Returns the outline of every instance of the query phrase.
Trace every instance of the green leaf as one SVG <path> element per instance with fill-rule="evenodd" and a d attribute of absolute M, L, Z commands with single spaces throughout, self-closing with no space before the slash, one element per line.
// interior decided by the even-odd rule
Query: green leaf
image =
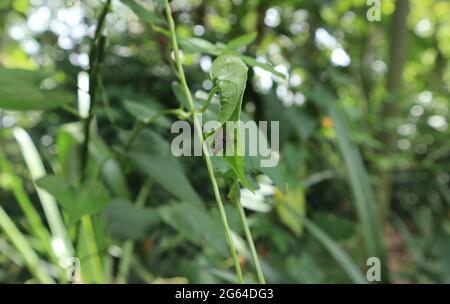
<path fill-rule="evenodd" d="M 302 235 L 304 225 L 303 221 L 299 219 L 297 214 L 304 216 L 306 212 L 305 196 L 304 191 L 299 185 L 286 193 L 285 195 L 280 192 L 276 193 L 275 199 L 277 203 L 276 208 L 281 221 L 295 233 L 298 236 Z M 291 212 L 295 209 L 295 213 Z"/>
<path fill-rule="evenodd" d="M 258 35 L 258 33 L 256 32 L 252 32 L 254 33 L 251 33 L 243 35 L 231 40 L 227 45 L 228 48 L 231 49 L 235 49 L 246 46 L 250 44 L 255 40 Z"/>
<path fill-rule="evenodd" d="M 148 10 L 134 0 L 120 0 L 123 4 L 129 7 L 142 21 L 157 24 L 164 24 L 166 23 L 164 19 L 163 19 L 156 13 Z"/>
<path fill-rule="evenodd" d="M 169 128 L 171 124 L 169 120 L 166 117 L 162 116 L 157 117 L 160 110 L 157 107 L 147 103 L 136 102 L 132 101 L 125 101 L 124 105 L 126 110 L 133 116 L 140 121 L 147 124 L 154 120 L 156 124 L 160 125 L 160 126 Z"/>
<path fill-rule="evenodd" d="M 9 8 L 11 4 L 11 0 L 5 0 L 7 1 L 2 1 L 0 4 L 0 9 L 4 9 Z M 15 2 L 17 2 L 16 0 Z"/>
<path fill-rule="evenodd" d="M 159 213 L 163 221 L 169 225 L 179 233 L 184 238 L 196 244 L 214 248 L 219 254 L 226 255 L 227 251 L 227 247 L 226 240 L 223 233 L 223 228 L 221 223 L 220 212 L 216 209 L 208 210 L 202 205 L 197 205 L 193 206 L 192 204 L 183 202 L 184 203 L 172 203 L 159 208 Z M 240 232 L 240 228 L 238 214 L 232 206 L 227 206 L 226 211 L 231 228 L 236 232 Z"/>
<path fill-rule="evenodd" d="M 38 186 L 44 189 L 52 195 L 67 213 L 69 218 L 69 226 L 73 224 L 85 215 L 90 215 L 98 213 L 106 207 L 110 200 L 110 196 L 108 190 L 98 181 L 93 180 L 87 181 L 80 185 L 71 184 L 63 177 L 52 175 L 47 175 L 36 181 Z"/>
<path fill-rule="evenodd" d="M 46 110 L 56 108 L 69 103 L 74 100 L 74 96 L 61 89 L 51 89 L 45 90 L 41 88 L 41 85 L 45 79 L 49 78 L 50 74 L 40 71 L 34 71 L 18 69 L 10 69 L 0 68 L 0 108 L 13 111 Z"/>
<path fill-rule="evenodd" d="M 132 203 L 117 199 L 112 201 L 104 211 L 107 220 L 108 230 L 112 236 L 122 239 L 141 240 L 147 235 L 149 229 L 159 224 L 160 220 L 157 210 L 146 208 L 143 209 L 135 207 Z"/>
<path fill-rule="evenodd" d="M 171 152 L 169 143 L 158 134 L 151 130 L 146 129 L 138 136 L 130 150 L 129 156 L 136 167 L 170 193 L 176 197 L 190 202 L 197 203 L 202 201 L 191 185 L 185 174 L 181 165 Z"/>
<path fill-rule="evenodd" d="M 286 270 L 288 274 L 290 274 L 295 281 L 305 284 L 315 284 L 322 283 L 325 277 L 325 272 L 324 274 L 323 268 L 319 267 L 319 266 L 315 260 L 314 256 L 306 252 L 300 256 L 302 257 L 292 256 L 288 257 L 286 263 Z"/>
<path fill-rule="evenodd" d="M 332 238 L 337 241 L 344 240 L 349 238 L 353 235 L 354 231 L 354 224 L 345 217 L 336 215 L 332 213 L 316 212 L 314 215 L 313 220 L 318 226 Z"/>
<path fill-rule="evenodd" d="M 263 69 L 273 74 L 278 77 L 283 78 L 281 79 L 286 79 L 286 76 L 283 74 L 275 70 L 274 67 L 266 63 L 258 61 L 257 60 L 253 58 L 248 56 L 242 55 L 241 57 L 244 62 L 248 65 L 252 67 L 258 67 Z"/>
<path fill-rule="evenodd" d="M 219 90 L 219 97 L 220 101 L 219 116 L 218 120 L 222 124 L 228 121 L 239 122 L 243 96 L 245 91 L 248 71 L 246 64 L 236 55 L 230 52 L 226 52 L 221 55 L 212 63 L 211 76 Z M 245 176 L 244 163 L 244 157 L 237 154 L 238 146 L 241 140 L 239 127 L 235 130 L 226 130 L 234 133 L 229 135 L 232 139 L 234 151 L 233 156 L 223 156 L 244 186 L 253 191 Z"/>
<path fill-rule="evenodd" d="M 230 166 L 232 169 L 234 173 L 239 179 L 244 186 L 248 189 L 252 191 L 254 190 L 253 188 L 247 180 L 246 175 L 245 177 L 244 162 L 244 157 L 235 155 L 233 156 L 224 156 L 224 158 Z"/>
<path fill-rule="evenodd" d="M 239 120 L 240 110 L 247 80 L 248 68 L 244 62 L 236 55 L 226 52 L 215 59 L 212 65 L 211 72 L 212 78 L 219 90 L 220 103 L 219 118 L 219 122 L 223 123 L 229 120 L 234 116 L 233 122 Z"/>
<path fill-rule="evenodd" d="M 165 223 L 171 226 L 181 234 L 185 238 L 193 242 L 198 243 L 202 240 L 203 236 L 204 226 L 207 216 L 205 215 L 206 211 L 202 205 L 198 205 L 194 206 L 188 203 L 172 203 L 159 208 L 158 212 Z"/>
<path fill-rule="evenodd" d="M 204 53 L 217 56 L 224 50 L 217 46 L 206 40 L 199 38 L 194 37 L 192 38 L 185 38 L 177 37 L 179 43 L 181 48 L 186 52 L 189 53 L 193 53 L 197 52 Z"/>
<path fill-rule="evenodd" d="M 258 171 L 268 176 L 272 181 L 283 193 L 286 192 L 286 183 L 284 178 L 280 169 L 280 165 L 273 167 L 269 167 L 261 166 L 261 162 L 263 158 L 261 154 L 256 156 L 245 156 L 245 166 L 247 171 Z M 265 147 L 270 147 L 267 139 L 265 134 L 259 128 L 258 135 L 258 145 Z M 242 113 L 242 120 L 246 123 L 251 119 L 244 113 Z M 249 144 L 247 141 L 245 144 L 247 147 Z M 260 153 L 259 149 L 257 149 L 257 152 Z"/>
<path fill-rule="evenodd" d="M 180 103 L 181 105 L 187 109 L 190 109 L 188 97 L 186 95 L 180 83 L 176 82 L 173 82 L 172 85 L 172 89 L 177 99 Z"/>

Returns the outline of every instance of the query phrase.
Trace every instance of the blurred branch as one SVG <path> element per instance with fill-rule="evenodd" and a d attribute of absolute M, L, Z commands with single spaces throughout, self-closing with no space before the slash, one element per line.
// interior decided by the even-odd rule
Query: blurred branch
<path fill-rule="evenodd" d="M 90 67 L 89 74 L 89 83 L 90 105 L 88 117 L 84 121 L 84 141 L 81 153 L 81 172 L 80 176 L 82 182 L 85 178 L 88 159 L 88 149 L 90 138 L 90 132 L 91 124 L 95 114 L 96 101 L 96 97 L 100 65 L 104 58 L 104 53 L 106 42 L 106 37 L 102 35 L 103 28 L 106 20 L 106 16 L 110 9 L 111 4 L 111 0 L 107 0 L 99 16 L 97 27 L 94 38 L 91 43 L 91 48 L 89 56 Z"/>

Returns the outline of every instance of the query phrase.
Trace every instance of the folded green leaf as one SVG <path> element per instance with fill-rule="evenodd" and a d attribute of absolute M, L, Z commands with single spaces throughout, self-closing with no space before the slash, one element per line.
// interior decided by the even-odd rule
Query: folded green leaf
<path fill-rule="evenodd" d="M 0 68 L 0 108 L 15 111 L 44 110 L 49 110 L 69 103 L 74 100 L 74 96 L 66 91 L 59 89 L 50 89 L 46 90 L 41 88 L 41 84 L 45 79 L 49 78 L 50 74 L 40 71 L 35 71 L 16 69 L 10 69 Z"/>
<path fill-rule="evenodd" d="M 235 54 L 227 52 L 216 58 L 212 65 L 211 72 L 211 76 L 216 85 L 219 89 L 220 104 L 219 117 L 219 122 L 223 123 L 229 120 L 237 121 L 239 118 L 240 110 L 247 80 L 248 68 L 244 62 Z"/>

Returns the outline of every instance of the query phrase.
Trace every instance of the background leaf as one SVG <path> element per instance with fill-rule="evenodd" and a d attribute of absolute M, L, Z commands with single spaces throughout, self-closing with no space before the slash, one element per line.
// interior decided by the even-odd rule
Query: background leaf
<path fill-rule="evenodd" d="M 146 128 L 136 140 L 128 155 L 137 168 L 164 188 L 168 192 L 180 199 L 195 203 L 201 202 L 200 198 L 190 183 L 185 174 L 182 167 L 176 158 L 171 154 L 169 143 L 158 134 Z"/>
<path fill-rule="evenodd" d="M 131 9 L 142 21 L 157 24 L 166 24 L 165 20 L 161 18 L 158 14 L 149 10 L 145 8 L 136 1 L 134 0 L 120 0 L 120 1 Z"/>
<path fill-rule="evenodd" d="M 250 44 L 255 40 L 258 35 L 258 33 L 254 32 L 252 33 L 246 34 L 233 39 L 227 44 L 227 47 L 231 49 L 234 49 L 246 46 Z"/>
<path fill-rule="evenodd" d="M 48 110 L 62 106 L 71 102 L 74 100 L 74 96 L 66 91 L 59 89 L 51 89 L 45 90 L 41 88 L 43 81 L 51 75 L 40 71 L 35 71 L 15 69 L 6 69 L 0 67 L 0 108 L 15 111 L 44 110 Z"/>
<path fill-rule="evenodd" d="M 54 196 L 57 201 L 67 213 L 69 218 L 69 226 L 73 224 L 85 215 L 90 215 L 98 213 L 104 209 L 110 201 L 110 195 L 106 188 L 99 181 L 87 181 L 81 185 L 75 185 L 68 183 L 66 179 L 62 177 L 53 175 L 48 175 L 38 180 L 37 184 Z"/>

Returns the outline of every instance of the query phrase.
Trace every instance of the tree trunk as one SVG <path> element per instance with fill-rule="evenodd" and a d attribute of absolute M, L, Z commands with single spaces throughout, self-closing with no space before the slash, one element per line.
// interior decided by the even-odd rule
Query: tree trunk
<path fill-rule="evenodd" d="M 394 14 L 390 30 L 389 69 L 387 83 L 387 88 L 388 96 L 386 100 L 382 111 L 383 119 L 388 120 L 393 117 L 397 117 L 401 115 L 400 110 L 400 103 L 399 94 L 403 87 L 403 74 L 407 51 L 407 19 L 409 12 L 409 0 L 397 0 Z M 390 205 L 392 197 L 392 173 L 391 169 L 387 169 L 380 172 L 380 180 L 378 190 L 378 197 L 381 205 L 380 208 L 382 220 L 384 221 L 389 217 Z M 390 128 L 381 134 L 381 139 L 385 145 L 385 149 L 384 153 L 385 157 L 390 157 L 395 153 L 397 136 L 395 128 Z"/>

